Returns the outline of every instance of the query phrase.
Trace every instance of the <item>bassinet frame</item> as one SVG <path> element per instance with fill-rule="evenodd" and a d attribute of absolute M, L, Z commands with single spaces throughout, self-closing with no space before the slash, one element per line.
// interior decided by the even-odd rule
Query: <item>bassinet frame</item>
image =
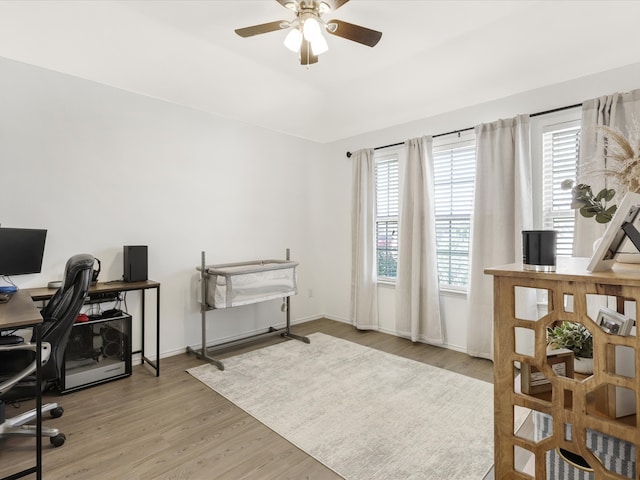
<path fill-rule="evenodd" d="M 265 332 L 245 336 L 241 338 L 213 345 L 207 347 L 207 335 L 206 320 L 208 311 L 218 309 L 213 305 L 208 304 L 207 294 L 211 277 L 217 275 L 227 275 L 231 276 L 284 268 L 295 268 L 297 262 L 290 261 L 290 250 L 286 248 L 286 261 L 276 260 L 262 260 L 229 264 L 214 265 L 206 266 L 205 251 L 201 252 L 201 265 L 195 269 L 200 272 L 200 295 L 201 329 L 202 343 L 200 349 L 187 346 L 187 352 L 195 354 L 198 359 L 203 359 L 214 365 L 220 370 L 224 370 L 224 365 L 222 361 L 209 355 L 211 353 L 261 339 L 278 335 L 286 338 L 299 340 L 307 344 L 311 342 L 307 337 L 293 334 L 290 327 L 291 320 L 290 315 L 290 295 L 283 295 L 285 308 L 286 322 L 284 327 L 277 328 L 272 326 Z M 231 273 L 225 271 L 224 267 L 237 267 L 242 266 L 248 267 L 241 272 Z M 226 308 L 238 308 L 232 305 Z M 261 300 L 250 303 L 259 303 Z M 250 267 L 255 265 L 255 269 Z"/>

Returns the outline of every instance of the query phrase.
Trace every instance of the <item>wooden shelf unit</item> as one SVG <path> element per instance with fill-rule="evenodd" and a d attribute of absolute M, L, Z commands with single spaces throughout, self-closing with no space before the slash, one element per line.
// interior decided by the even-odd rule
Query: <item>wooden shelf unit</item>
<path fill-rule="evenodd" d="M 547 479 L 546 453 L 560 449 L 568 450 L 581 456 L 592 466 L 594 479 L 618 479 L 625 480 L 629 478 L 606 469 L 601 462 L 586 445 L 587 430 L 595 431 L 635 445 L 636 480 L 640 458 L 640 433 L 635 414 L 617 419 L 615 413 L 616 387 L 623 387 L 634 394 L 636 412 L 640 403 L 640 383 L 637 376 L 640 371 L 640 338 L 637 333 L 631 336 L 618 336 L 605 333 L 587 316 L 587 295 L 598 295 L 615 298 L 618 311 L 623 313 L 625 302 L 635 302 L 636 313 L 640 307 L 640 265 L 615 264 L 611 271 L 591 273 L 586 270 L 587 258 L 561 258 L 558 262 L 557 271 L 552 273 L 524 271 L 521 263 L 485 269 L 485 273 L 494 276 L 494 382 L 495 476 L 496 480 L 535 479 Z M 592 332 L 594 343 L 594 375 L 569 378 L 556 376 L 546 362 L 546 328 L 563 320 L 582 323 Z M 514 414 L 515 405 L 552 416 L 553 434 L 539 441 L 515 435 Z M 520 362 L 528 363 L 544 371 L 552 386 L 552 391 L 537 395 L 526 395 L 520 392 L 517 366 Z M 516 318 L 516 302 L 526 296 L 516 295 L 517 287 L 547 292 L 547 312 L 534 319 Z M 633 353 L 635 377 L 616 374 L 615 351 L 617 346 L 629 347 Z M 523 450 L 535 456 L 535 473 L 516 469 L 516 449 L 520 456 Z M 517 329 L 533 340 L 533 355 L 526 355 L 516 344 Z M 565 425 L 571 425 L 572 441 L 565 438 Z M 566 299 L 572 297 L 572 308 L 565 308 Z"/>

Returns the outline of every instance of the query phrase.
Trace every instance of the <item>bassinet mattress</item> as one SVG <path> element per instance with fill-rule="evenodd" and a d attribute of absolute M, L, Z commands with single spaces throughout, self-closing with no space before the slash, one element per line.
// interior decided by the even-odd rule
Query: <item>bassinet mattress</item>
<path fill-rule="evenodd" d="M 282 260 L 257 260 L 259 261 L 205 266 L 205 272 L 208 276 L 207 289 L 207 303 L 210 307 L 218 309 L 235 307 L 289 296 L 297 294 L 296 269 L 298 262 Z"/>

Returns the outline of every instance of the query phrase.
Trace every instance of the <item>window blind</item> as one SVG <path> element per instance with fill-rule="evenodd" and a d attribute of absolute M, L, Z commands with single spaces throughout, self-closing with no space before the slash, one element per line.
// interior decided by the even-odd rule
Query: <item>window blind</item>
<path fill-rule="evenodd" d="M 565 180 L 572 179 L 575 184 L 580 140 L 580 127 L 573 122 L 570 127 L 558 125 L 549 129 L 543 133 L 543 225 L 545 229 L 552 229 L 558 231 L 557 242 L 557 256 L 571 256 L 573 251 L 573 240 L 575 224 L 575 213 L 571 206 L 572 197 L 571 190 L 565 190 L 561 188 L 561 183 Z"/>
<path fill-rule="evenodd" d="M 468 284 L 469 254 L 469 246 L 475 175 L 475 144 L 467 144 L 462 146 L 448 147 L 434 152 L 434 195 L 436 222 L 436 232 L 438 267 L 439 280 L 441 285 L 463 287 Z"/>
<path fill-rule="evenodd" d="M 386 278 L 395 279 L 397 275 L 398 231 L 399 197 L 399 168 L 397 156 L 393 155 L 376 159 L 376 237 L 377 269 L 378 278 Z"/>

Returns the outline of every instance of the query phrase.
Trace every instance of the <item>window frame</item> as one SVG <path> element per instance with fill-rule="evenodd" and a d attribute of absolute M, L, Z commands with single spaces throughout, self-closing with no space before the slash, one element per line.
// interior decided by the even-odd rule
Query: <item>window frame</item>
<path fill-rule="evenodd" d="M 532 166 L 532 188 L 533 206 L 534 210 L 533 221 L 534 228 L 543 228 L 545 220 L 544 209 L 545 202 L 544 167 L 544 141 L 543 137 L 544 133 L 557 129 L 566 128 L 572 125 L 580 127 L 582 110 L 580 106 L 576 107 L 536 116 L 531 118 L 531 144 Z"/>
<path fill-rule="evenodd" d="M 466 132 L 461 132 L 458 134 L 447 135 L 440 137 L 433 138 L 433 155 L 444 150 L 451 150 L 457 148 L 473 147 L 474 151 L 474 160 L 473 183 L 472 191 L 475 190 L 476 169 L 475 156 L 476 135 L 474 129 Z M 467 295 L 469 278 L 467 274 L 467 281 L 465 285 L 458 285 L 440 282 L 440 265 L 437 265 L 438 271 L 439 287 L 442 292 Z M 469 243 L 467 247 L 467 260 L 470 260 L 470 243 L 471 239 L 470 235 L 473 219 L 473 201 L 474 193 L 472 192 L 471 197 L 471 201 L 469 217 Z M 435 167 L 434 169 L 434 183 L 435 181 Z M 469 269 L 471 264 L 467 263 Z M 436 214 L 436 223 L 438 218 Z"/>
<path fill-rule="evenodd" d="M 580 125 L 580 121 L 569 121 L 546 126 L 542 131 L 543 154 L 542 159 L 543 182 L 542 189 L 542 225 L 543 229 L 553 229 L 558 230 L 558 242 L 557 247 L 558 249 L 557 256 L 573 256 L 573 247 L 571 246 L 570 252 L 563 252 L 562 244 L 569 243 L 564 241 L 568 237 L 562 234 L 562 229 L 554 225 L 558 221 L 572 219 L 572 232 L 569 241 L 572 245 L 575 232 L 575 211 L 570 208 L 570 192 L 566 192 L 566 208 L 562 209 L 554 209 L 553 205 L 549 206 L 548 201 L 553 202 L 554 192 L 558 190 L 555 185 L 564 180 L 570 179 L 576 182 L 579 151 L 579 140 L 581 132 Z M 553 166 L 548 164 L 546 135 L 557 132 L 572 130 L 577 130 L 578 134 L 578 146 L 576 154 L 576 167 L 571 177 L 565 175 L 564 178 L 553 178 L 553 167 L 549 173 L 548 169 Z M 549 185 L 549 179 L 552 185 Z"/>
<path fill-rule="evenodd" d="M 374 151 L 375 178 L 376 190 L 375 199 L 376 203 L 375 228 L 374 236 L 376 240 L 375 248 L 376 258 L 376 275 L 379 271 L 378 258 L 379 258 L 378 241 L 378 222 L 393 222 L 395 220 L 397 227 L 399 221 L 400 186 L 403 170 L 403 150 L 397 147 L 388 147 L 390 148 L 381 149 Z M 377 184 L 378 162 L 389 161 L 396 160 L 398 168 L 398 199 L 397 197 L 398 210 L 397 215 L 378 217 L 378 195 Z M 391 284 L 395 285 L 398 276 L 391 276 L 377 275 L 377 283 Z M 396 263 L 397 261 L 397 228 L 396 228 Z"/>

